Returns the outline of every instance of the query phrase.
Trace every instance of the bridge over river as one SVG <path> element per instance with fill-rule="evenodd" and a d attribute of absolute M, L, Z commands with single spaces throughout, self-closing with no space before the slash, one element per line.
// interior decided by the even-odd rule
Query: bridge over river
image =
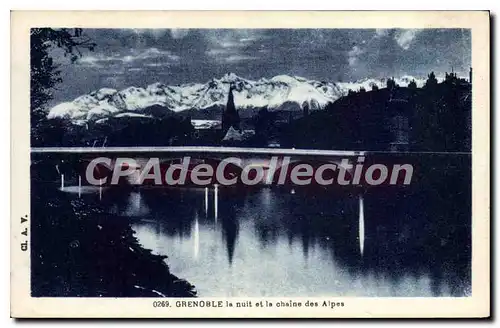
<path fill-rule="evenodd" d="M 245 170 L 261 170 L 263 176 L 259 183 L 277 183 L 280 172 L 286 165 L 285 174 L 289 174 L 290 169 L 302 163 L 307 163 L 312 167 L 324 164 L 332 164 L 336 165 L 324 169 L 336 170 L 337 167 L 344 168 L 348 174 L 352 174 L 353 167 L 343 167 L 342 160 L 346 160 L 354 164 L 361 158 L 364 162 L 366 152 L 358 151 L 342 151 L 322 150 L 254 148 L 218 147 L 110 147 L 106 148 L 32 148 L 32 157 L 35 161 L 40 158 L 52 163 L 54 168 L 60 176 L 62 186 L 64 186 L 64 179 L 70 176 L 79 176 L 79 186 L 85 180 L 89 180 L 89 176 L 85 172 L 90 163 L 99 158 L 110 159 L 93 163 L 91 169 L 94 170 L 94 166 L 99 165 L 110 174 L 114 171 L 119 171 L 115 165 L 123 165 L 132 166 L 136 170 L 135 179 L 137 179 L 142 169 L 151 169 L 147 162 L 152 158 L 156 159 L 165 169 L 170 165 L 185 163 L 185 159 L 189 158 L 190 170 L 197 164 L 206 163 L 213 166 L 214 175 L 217 166 L 224 160 L 228 160 L 234 174 L 239 174 Z M 134 184 L 134 174 L 129 174 L 128 183 Z M 220 183 L 214 179 L 211 185 Z"/>

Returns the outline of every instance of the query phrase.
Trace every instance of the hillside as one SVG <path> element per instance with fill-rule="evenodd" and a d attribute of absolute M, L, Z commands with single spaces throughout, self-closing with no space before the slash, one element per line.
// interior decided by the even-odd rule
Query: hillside
<path fill-rule="evenodd" d="M 407 142 L 407 148 L 402 150 L 423 151 L 470 151 L 471 139 L 471 85 L 461 79 L 450 79 L 441 83 L 420 88 L 396 87 L 392 89 L 387 88 L 369 91 L 353 92 L 328 106 L 321 112 L 313 112 L 308 116 L 295 121 L 290 125 L 285 133 L 285 146 L 300 148 L 388 150 L 395 141 Z"/>

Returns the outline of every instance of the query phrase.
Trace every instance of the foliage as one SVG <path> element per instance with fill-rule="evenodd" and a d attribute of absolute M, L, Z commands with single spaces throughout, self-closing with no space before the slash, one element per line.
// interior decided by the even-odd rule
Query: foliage
<path fill-rule="evenodd" d="M 35 28 L 30 30 L 30 97 L 32 140 L 37 141 L 39 132 L 40 125 L 47 123 L 45 119 L 46 114 L 44 106 L 53 98 L 53 91 L 56 85 L 62 81 L 58 67 L 53 58 L 53 52 L 56 49 L 62 50 L 65 57 L 68 57 L 73 64 L 81 55 L 81 49 L 94 50 L 95 44 L 87 37 L 83 35 L 82 30 L 78 28 L 72 29 L 63 28 L 59 29 L 45 28 Z"/>
<path fill-rule="evenodd" d="M 428 76 L 428 78 L 425 84 L 425 87 L 428 88 L 432 88 L 437 86 L 438 82 L 434 73 L 435 72 L 431 72 Z"/>
<path fill-rule="evenodd" d="M 396 88 L 397 86 L 398 88 L 398 86 L 393 78 L 389 79 L 388 79 L 386 84 L 387 88 L 387 89 L 392 90 Z"/>
<path fill-rule="evenodd" d="M 327 106 L 326 111 L 314 111 L 308 116 L 294 121 L 287 128 L 286 132 L 282 137 L 282 144 L 288 147 L 356 150 L 390 150 L 392 142 L 398 141 L 396 135 L 403 133 L 408 140 L 407 150 L 422 151 L 470 151 L 471 137 L 471 84 L 464 80 L 450 77 L 447 81 L 438 84 L 434 73 L 430 73 L 425 88 L 418 88 L 415 81 L 411 81 L 408 87 L 398 87 L 393 79 L 388 79 L 387 88 L 356 92 L 350 91 L 348 95 Z M 407 122 L 405 127 L 394 127 L 396 117 L 404 117 Z"/>

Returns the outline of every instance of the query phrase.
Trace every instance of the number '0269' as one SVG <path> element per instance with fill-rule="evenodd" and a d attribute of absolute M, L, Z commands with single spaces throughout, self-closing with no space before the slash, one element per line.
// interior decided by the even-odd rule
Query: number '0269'
<path fill-rule="evenodd" d="M 162 301 L 155 301 L 153 302 L 153 306 L 154 308 L 163 307 L 168 307 L 170 306 L 169 301 L 165 301 L 161 300 Z"/>

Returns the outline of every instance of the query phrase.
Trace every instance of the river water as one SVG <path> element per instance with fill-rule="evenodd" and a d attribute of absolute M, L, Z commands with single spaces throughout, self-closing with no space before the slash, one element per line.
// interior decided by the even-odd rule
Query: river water
<path fill-rule="evenodd" d="M 185 188 L 150 188 L 142 187 L 115 191 L 86 189 L 84 194 L 72 185 L 64 190 L 93 203 L 97 193 L 110 215 L 118 215 L 129 221 L 140 244 L 154 253 L 169 256 L 166 260 L 173 274 L 195 285 L 199 296 L 268 296 L 272 297 L 315 296 L 470 296 L 470 270 L 471 224 L 469 179 L 460 166 L 455 173 L 439 174 L 442 180 L 416 183 L 413 187 L 394 187 L 390 190 L 320 189 L 263 186 L 252 188 L 214 186 Z"/>

